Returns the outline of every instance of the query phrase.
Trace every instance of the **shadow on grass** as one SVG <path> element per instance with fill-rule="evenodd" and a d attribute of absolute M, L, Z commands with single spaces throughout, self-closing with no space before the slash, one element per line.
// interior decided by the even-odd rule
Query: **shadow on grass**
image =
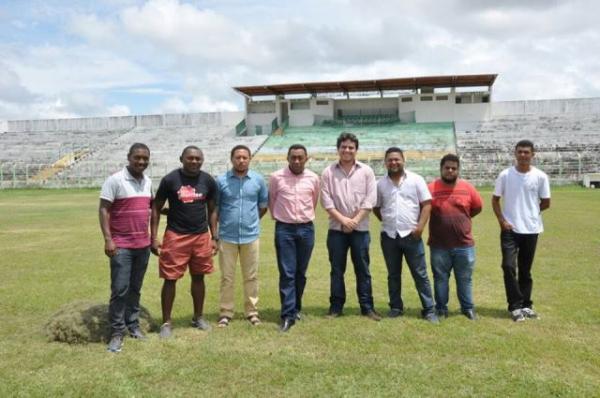
<path fill-rule="evenodd" d="M 510 319 L 511 317 L 509 312 L 505 309 L 498 308 L 480 307 L 476 307 L 476 311 L 480 316 L 501 319 Z"/>
<path fill-rule="evenodd" d="M 329 307 L 327 306 L 305 306 L 301 312 L 302 320 L 307 320 L 326 319 Z M 280 308 L 271 308 L 259 309 L 259 315 L 263 324 L 269 324 L 278 325 L 281 321 L 280 312 Z M 510 319 L 510 315 L 505 309 L 482 307 L 477 307 L 476 312 L 481 317 L 487 318 Z M 192 317 L 191 313 L 187 316 L 178 317 L 172 319 L 172 325 L 177 328 L 190 326 Z M 403 319 L 422 319 L 421 308 L 407 308 L 404 312 Z M 346 306 L 343 311 L 342 318 L 361 316 L 360 308 L 356 306 Z M 210 323 L 214 325 L 219 321 L 219 311 L 212 311 L 204 314 L 204 318 Z M 233 318 L 233 322 L 246 321 L 243 312 L 237 312 Z M 392 319 L 387 317 L 388 308 L 376 308 L 376 311 L 385 319 Z M 463 317 L 464 315 L 458 309 L 449 311 L 449 317 Z M 161 325 L 161 318 L 155 318 L 155 324 Z"/>

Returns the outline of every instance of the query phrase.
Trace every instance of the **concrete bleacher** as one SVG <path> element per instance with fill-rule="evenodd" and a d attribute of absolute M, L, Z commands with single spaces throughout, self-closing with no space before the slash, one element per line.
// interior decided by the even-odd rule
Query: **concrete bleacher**
<path fill-rule="evenodd" d="M 127 163 L 126 156 L 128 148 L 135 142 L 142 142 L 148 145 L 151 151 L 151 163 L 146 173 L 156 182 L 171 170 L 180 166 L 179 157 L 183 148 L 189 145 L 195 145 L 201 148 L 205 154 L 204 170 L 214 175 L 222 173 L 229 167 L 229 150 L 237 144 L 245 144 L 255 152 L 268 136 L 237 137 L 235 133 L 235 126 L 243 116 L 238 112 L 151 115 L 146 115 L 117 118 L 92 118 L 49 120 L 9 121 L 6 126 L 10 131 L 0 134 L 0 188 L 30 186 L 61 187 L 95 187 L 100 185 L 108 175 L 120 169 Z"/>
<path fill-rule="evenodd" d="M 264 142 L 267 136 L 238 137 L 233 130 L 233 126 L 208 124 L 199 126 L 137 127 L 109 144 L 101 151 L 97 151 L 61 174 L 57 178 L 61 179 L 64 185 L 69 185 L 68 181 L 86 180 L 89 185 L 99 185 L 106 176 L 122 168 L 126 161 L 127 150 L 133 142 L 142 142 L 147 144 L 151 151 L 151 162 L 146 172 L 156 182 L 171 170 L 181 166 L 179 159 L 182 149 L 189 145 L 195 145 L 202 149 L 204 156 L 203 170 L 213 175 L 222 174 L 230 165 L 230 149 L 237 144 L 244 144 L 254 151 Z"/>
<path fill-rule="evenodd" d="M 260 151 L 253 160 L 253 167 L 266 175 L 285 165 L 287 150 L 290 145 L 297 143 L 305 145 L 309 153 L 309 160 L 307 167 L 320 174 L 324 168 L 337 159 L 336 140 L 341 132 L 347 132 L 355 134 L 359 139 L 358 159 L 371 165 L 377 175 L 382 175 L 386 172 L 383 163 L 384 152 L 388 147 L 397 146 L 404 150 L 407 163 L 407 168 L 431 178 L 438 174 L 439 160 L 443 154 L 455 152 L 454 132 L 452 123 L 420 123 L 402 124 L 397 124 L 361 126 L 316 126 L 287 128 L 282 136 L 272 136 L 265 142 Z"/>
<path fill-rule="evenodd" d="M 476 123 L 456 125 L 456 139 L 457 149 L 463 162 L 462 169 L 463 176 L 480 183 L 493 181 L 501 170 L 513 164 L 513 153 L 515 144 L 520 140 L 527 139 L 533 141 L 536 147 L 536 165 L 550 175 L 553 180 L 558 182 L 577 181 L 581 179 L 582 174 L 597 171 L 600 166 L 600 115 L 559 114 L 553 115 L 507 115 Z"/>
<path fill-rule="evenodd" d="M 11 162 L 46 164 L 55 162 L 68 154 L 83 150 L 93 151 L 104 146 L 108 143 L 127 133 L 126 129 L 104 131 L 100 133 L 96 132 L 77 131 L 59 132 L 38 131 L 26 132 L 4 132 L 0 137 L 0 163 L 13 163 Z"/>
<path fill-rule="evenodd" d="M 102 148 L 127 133 L 130 129 L 117 129 L 99 132 L 83 131 L 32 131 L 4 132 L 0 136 L 0 187 L 10 187 L 21 186 L 23 181 L 29 181 L 32 185 L 36 185 L 68 167 L 92 153 Z"/>

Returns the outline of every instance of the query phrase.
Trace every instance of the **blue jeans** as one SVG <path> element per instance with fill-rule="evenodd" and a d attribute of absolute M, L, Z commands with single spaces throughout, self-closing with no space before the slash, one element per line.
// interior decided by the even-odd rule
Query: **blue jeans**
<path fill-rule="evenodd" d="M 346 297 L 344 275 L 346 268 L 348 251 L 350 248 L 351 258 L 354 266 L 354 270 L 356 278 L 356 290 L 362 314 L 366 314 L 374 309 L 371 278 L 369 267 L 370 262 L 369 253 L 370 236 L 368 231 L 354 231 L 348 234 L 340 231 L 332 230 L 328 230 L 327 244 L 331 268 L 330 279 L 330 311 L 339 313 L 342 312 Z"/>
<path fill-rule="evenodd" d="M 306 283 L 306 273 L 314 245 L 314 226 L 312 222 L 301 224 L 289 224 L 280 222 L 276 222 L 275 231 L 275 245 L 277 257 L 279 273 L 279 288 L 281 304 L 281 319 L 295 319 L 296 314 L 301 311 L 302 303 L 302 297 Z"/>
<path fill-rule="evenodd" d="M 472 291 L 472 276 L 475 264 L 475 250 L 473 246 L 448 249 L 430 247 L 431 260 L 431 264 L 434 277 L 434 291 L 435 295 L 436 309 L 448 311 L 447 305 L 449 298 L 449 280 L 452 269 L 454 270 L 458 300 L 462 311 L 470 310 L 474 308 Z"/>
<path fill-rule="evenodd" d="M 140 298 L 140 294 L 144 277 L 147 267 L 150 251 L 149 247 L 138 249 L 129 249 L 119 248 L 116 255 L 110 258 L 111 274 L 111 294 L 109 306 L 109 318 L 112 335 L 123 335 L 127 328 L 131 330 L 139 326 Z"/>
<path fill-rule="evenodd" d="M 402 260 L 404 255 L 412 276 L 423 308 L 422 314 L 425 315 L 434 311 L 434 304 L 431 286 L 427 273 L 424 245 L 422 239 L 416 239 L 411 235 L 401 238 L 397 233 L 395 238 L 390 238 L 385 232 L 381 232 L 381 245 L 386 264 L 388 271 L 388 291 L 390 300 L 389 304 L 391 309 L 404 310 L 403 302 L 401 296 L 401 282 Z"/>

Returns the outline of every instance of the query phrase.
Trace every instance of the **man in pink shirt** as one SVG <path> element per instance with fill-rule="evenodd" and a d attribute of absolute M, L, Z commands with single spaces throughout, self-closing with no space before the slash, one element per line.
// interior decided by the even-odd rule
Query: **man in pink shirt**
<path fill-rule="evenodd" d="M 279 287 L 281 303 L 281 318 L 280 331 L 287 332 L 300 317 L 302 295 L 306 284 L 306 272 L 314 245 L 314 229 L 315 207 L 317 203 L 319 190 L 319 177 L 313 172 L 305 168 L 305 164 L 308 159 L 306 148 L 299 144 L 293 144 L 288 150 L 288 167 L 283 168 L 271 174 L 269 182 L 269 207 L 272 217 L 276 220 L 275 233 L 275 245 L 280 276 L 279 281 Z"/>
<path fill-rule="evenodd" d="M 350 250 L 355 272 L 358 298 L 362 314 L 378 322 L 381 318 L 374 310 L 371 279 L 369 268 L 369 248 L 370 240 L 368 215 L 377 201 L 376 182 L 373 170 L 367 165 L 356 160 L 356 156 L 359 143 L 357 137 L 350 133 L 342 133 L 337 140 L 337 148 L 339 161 L 327 167 L 322 174 L 321 193 L 321 201 L 322 205 L 329 215 L 329 228 L 327 242 L 331 267 L 330 306 L 328 315 L 332 318 L 341 316 L 346 299 L 344 275 L 346 269 L 347 253 Z"/>

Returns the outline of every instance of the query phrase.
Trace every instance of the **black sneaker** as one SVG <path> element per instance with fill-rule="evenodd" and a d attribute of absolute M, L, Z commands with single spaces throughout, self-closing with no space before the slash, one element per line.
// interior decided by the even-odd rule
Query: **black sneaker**
<path fill-rule="evenodd" d="M 109 342 L 107 347 L 107 351 L 110 352 L 116 353 L 121 352 L 123 344 L 123 336 L 119 335 L 114 335 Z"/>
<path fill-rule="evenodd" d="M 437 316 L 439 319 L 443 319 L 448 318 L 448 310 L 442 309 L 436 309 L 435 312 Z"/>

